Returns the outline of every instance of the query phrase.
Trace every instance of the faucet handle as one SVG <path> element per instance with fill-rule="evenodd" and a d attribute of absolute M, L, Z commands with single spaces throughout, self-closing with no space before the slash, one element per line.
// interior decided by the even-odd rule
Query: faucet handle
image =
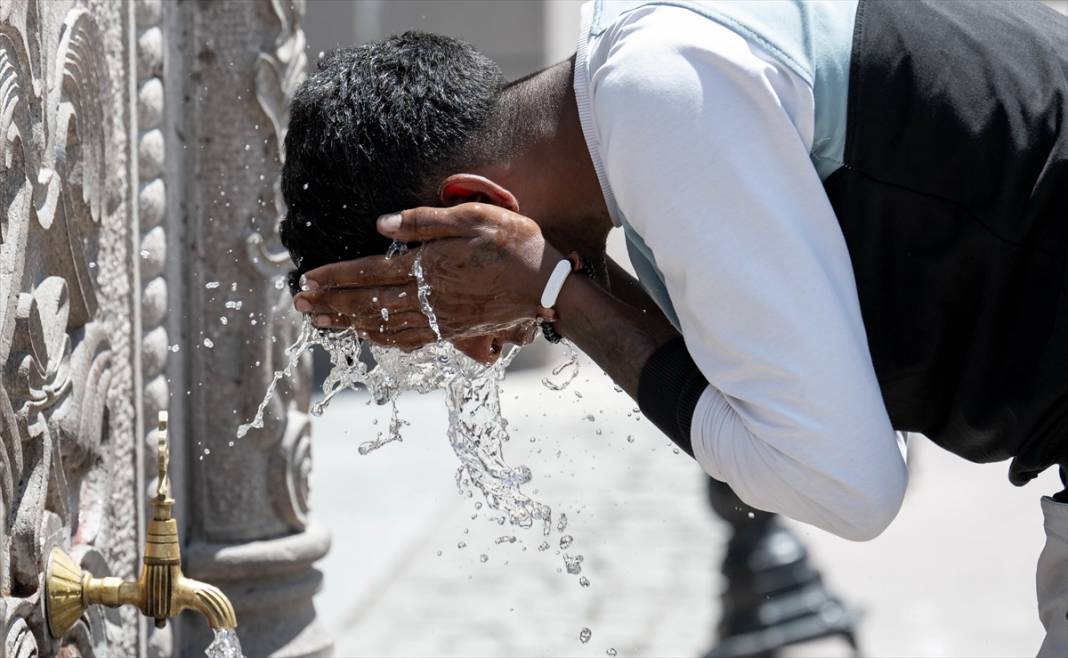
<path fill-rule="evenodd" d="M 158 500 L 163 501 L 169 497 L 169 487 L 168 466 L 169 456 L 168 433 L 168 415 L 167 411 L 160 411 L 158 415 L 158 423 L 157 427 L 158 441 L 157 461 L 158 463 L 158 485 L 157 496 Z"/>

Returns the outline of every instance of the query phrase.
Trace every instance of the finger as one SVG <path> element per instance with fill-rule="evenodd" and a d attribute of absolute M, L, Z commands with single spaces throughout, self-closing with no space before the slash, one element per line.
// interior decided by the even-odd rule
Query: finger
<path fill-rule="evenodd" d="M 294 297 L 294 306 L 300 313 L 338 313 L 353 316 L 372 318 L 387 317 L 391 314 L 418 311 L 418 302 L 417 289 L 414 283 L 407 286 L 394 286 L 383 288 L 340 288 L 326 289 L 313 292 L 303 292 Z"/>
<path fill-rule="evenodd" d="M 396 326 L 376 325 L 369 325 L 353 317 L 335 313 L 311 314 L 312 322 L 316 327 L 324 329 L 354 329 L 359 338 L 371 341 L 382 346 L 396 347 L 405 351 L 411 351 L 430 343 L 437 341 L 437 336 L 428 325 L 425 318 L 407 317 Z"/>
<path fill-rule="evenodd" d="M 425 316 L 416 311 L 393 314 L 388 314 L 388 317 L 377 317 L 367 316 L 350 318 L 351 325 L 359 330 L 370 331 L 386 334 L 398 333 L 413 328 L 428 328 L 429 324 Z"/>
<path fill-rule="evenodd" d="M 360 337 L 386 347 L 394 347 L 406 352 L 412 351 L 431 343 L 436 342 L 437 337 L 429 327 L 416 327 L 393 333 L 383 333 L 376 331 L 357 331 Z"/>
<path fill-rule="evenodd" d="M 352 318 L 342 314 L 332 313 L 319 313 L 311 315 L 312 324 L 318 328 L 327 329 L 342 329 L 351 327 Z"/>
<path fill-rule="evenodd" d="M 411 269 L 417 252 L 410 252 L 406 254 L 398 254 L 387 260 L 382 256 L 372 256 L 358 259 L 327 264 L 309 271 L 301 278 L 301 290 L 311 292 L 326 289 L 364 288 L 380 286 L 404 285 L 412 280 Z"/>
<path fill-rule="evenodd" d="M 446 208 L 422 207 L 389 214 L 379 217 L 377 224 L 378 231 L 383 235 L 403 242 L 416 242 L 443 238 L 472 237 L 476 235 L 478 230 L 494 212 L 504 210 L 488 204 L 476 203 L 469 203 Z"/>

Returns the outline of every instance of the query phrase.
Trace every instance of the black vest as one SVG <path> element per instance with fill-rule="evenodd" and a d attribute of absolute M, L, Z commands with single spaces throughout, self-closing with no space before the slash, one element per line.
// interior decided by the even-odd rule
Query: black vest
<path fill-rule="evenodd" d="M 948 450 L 975 462 L 1011 459 L 1010 480 L 1019 486 L 1053 464 L 1068 464 L 1068 60 L 1068 19 L 1037 3 L 860 0 L 854 37 L 844 166 L 824 182 L 850 251 L 871 353 L 885 403 L 895 428 L 923 433 Z"/>

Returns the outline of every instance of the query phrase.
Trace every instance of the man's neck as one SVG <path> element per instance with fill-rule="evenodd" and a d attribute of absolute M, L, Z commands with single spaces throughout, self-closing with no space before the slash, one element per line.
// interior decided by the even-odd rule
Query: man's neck
<path fill-rule="evenodd" d="M 563 251 L 575 250 L 588 257 L 598 257 L 604 250 L 605 240 L 612 225 L 597 176 L 585 141 L 574 95 L 573 58 L 538 73 L 520 84 L 529 86 L 529 94 L 523 97 L 516 119 L 527 123 L 523 128 L 531 130 L 530 137 L 516 156 L 494 166 L 495 171 L 489 176 L 502 182 L 519 200 L 521 212 L 537 221 L 549 242 Z"/>

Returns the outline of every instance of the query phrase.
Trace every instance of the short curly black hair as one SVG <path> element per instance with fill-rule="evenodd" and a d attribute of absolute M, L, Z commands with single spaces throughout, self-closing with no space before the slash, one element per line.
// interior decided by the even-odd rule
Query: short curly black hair
<path fill-rule="evenodd" d="M 498 66 L 470 45 L 454 39 L 428 33 L 408 32 L 379 42 L 335 50 L 320 59 L 317 69 L 299 86 L 291 106 L 281 186 L 289 211 L 279 231 L 296 267 L 290 278 L 292 288 L 301 273 L 327 263 L 384 252 L 389 243 L 375 231 L 375 221 L 380 214 L 433 203 L 439 180 L 450 167 L 470 166 L 485 151 L 480 136 L 506 83 Z"/>

